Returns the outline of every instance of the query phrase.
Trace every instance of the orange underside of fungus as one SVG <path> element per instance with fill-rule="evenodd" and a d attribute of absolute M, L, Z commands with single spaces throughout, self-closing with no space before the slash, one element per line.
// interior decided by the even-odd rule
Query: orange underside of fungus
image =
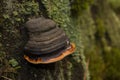
<path fill-rule="evenodd" d="M 36 59 L 28 57 L 30 56 L 24 55 L 24 57 L 28 62 L 29 62 L 33 64 L 47 64 L 56 62 L 61 60 L 65 57 L 71 54 L 75 51 L 75 44 L 73 43 L 71 43 L 69 48 L 68 48 L 63 51 L 62 51 L 60 55 L 56 57 L 53 57 L 44 61 L 40 58 L 39 57 Z"/>

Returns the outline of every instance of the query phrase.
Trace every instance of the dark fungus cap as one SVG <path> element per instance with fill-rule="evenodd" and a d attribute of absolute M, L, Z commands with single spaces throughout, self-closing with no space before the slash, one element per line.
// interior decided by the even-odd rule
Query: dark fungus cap
<path fill-rule="evenodd" d="M 33 19 L 29 20 L 25 25 L 28 30 L 29 39 L 26 45 L 25 46 L 24 50 L 25 52 L 25 56 L 24 56 L 26 60 L 30 62 L 31 59 L 32 62 L 31 63 L 37 64 L 38 63 L 48 63 L 46 62 L 52 59 L 59 58 L 61 56 L 65 57 L 62 55 L 64 51 L 65 51 L 69 48 L 70 50 L 71 46 L 70 42 L 64 31 L 58 27 L 58 26 L 54 21 L 50 19 L 46 19 L 42 17 L 41 18 Z M 56 62 L 54 61 L 53 61 L 51 62 Z M 29 61 L 28 59 L 29 57 Z M 58 61 L 57 59 L 56 61 Z"/>

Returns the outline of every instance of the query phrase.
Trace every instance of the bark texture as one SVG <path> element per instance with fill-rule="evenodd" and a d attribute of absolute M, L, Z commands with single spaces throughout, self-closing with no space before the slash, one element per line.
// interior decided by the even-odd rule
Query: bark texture
<path fill-rule="evenodd" d="M 90 76 L 91 80 L 119 80 L 120 72 L 119 66 L 118 66 L 120 55 L 120 22 L 119 11 L 114 11 L 111 7 L 109 1 L 111 0 L 55 0 L 40 0 L 37 2 L 25 0 L 18 0 L 18 2 L 14 0 L 8 0 L 10 1 L 4 0 L 4 1 L 0 0 L 0 12 L 1 10 L 0 19 L 0 64 L 0 79 L 3 80 L 9 79 L 16 80 L 89 80 L 89 74 L 88 67 L 90 71 Z M 51 64 L 41 65 L 34 65 L 26 62 L 23 58 L 23 48 L 27 41 L 26 32 L 23 25 L 28 19 L 37 17 L 42 16 L 53 19 L 57 23 L 61 25 L 61 29 L 62 27 L 70 38 L 70 40 L 76 44 L 76 52 L 73 54 L 67 57 L 61 61 Z M 86 57 L 86 62 L 85 59 L 85 55 Z M 38 5 L 39 2 L 39 7 Z"/>
<path fill-rule="evenodd" d="M 71 55 L 67 57 L 61 61 L 55 63 L 43 65 L 42 64 L 38 65 L 35 65 L 31 64 L 24 60 L 23 55 L 24 54 L 23 49 L 28 39 L 27 38 L 26 31 L 24 27 L 24 23 L 30 18 L 33 18 L 41 16 L 48 17 L 54 20 L 55 20 L 54 15 L 53 17 L 50 16 L 54 14 L 49 12 L 54 9 L 49 10 L 46 8 L 48 8 L 46 4 L 49 4 L 50 6 L 50 3 L 42 1 L 35 2 L 33 1 L 18 1 L 10 0 L 10 2 L 5 2 L 8 0 L 1 2 L 4 4 L 6 4 L 6 6 L 0 5 L 3 7 L 1 8 L 6 10 L 4 12 L 1 16 L 3 20 L 2 22 L 6 22 L 3 24 L 1 22 L 1 28 L 3 28 L 1 32 L 2 37 L 1 38 L 1 42 L 4 47 L 5 56 L 2 60 L 3 65 L 1 66 L 5 67 L 6 66 L 8 68 L 7 73 L 5 68 L 2 72 L 1 70 L 1 80 L 9 79 L 16 80 L 83 80 L 84 74 L 84 70 L 81 57 L 80 55 L 77 55 L 77 59 L 73 56 Z M 72 25 L 66 25 L 70 23 L 63 23 L 62 22 L 66 21 L 62 16 L 61 20 L 63 21 L 60 21 L 59 20 L 59 16 L 55 16 L 58 20 L 56 22 L 59 21 L 58 23 L 59 24 L 61 25 L 61 27 L 65 25 L 66 29 L 69 30 L 67 29 L 71 30 L 70 27 L 68 27 Z M 77 30 L 77 26 L 74 30 L 74 27 L 72 26 L 73 31 L 76 32 L 73 39 L 76 44 L 75 40 L 80 40 L 79 35 L 80 30 L 77 31 L 79 32 L 74 31 Z M 54 3 L 54 6 L 58 4 L 60 5 L 63 3 L 63 5 L 64 6 L 69 8 L 71 7 L 65 4 L 69 4 L 69 1 L 66 2 L 62 1 L 59 3 L 59 0 L 58 1 Z M 66 32 L 69 36 L 70 38 L 71 33 L 70 33 L 71 31 Z M 77 54 L 80 54 L 81 50 L 77 49 Z M 70 9 L 65 9 L 61 6 L 62 7 L 58 6 L 62 9 L 70 11 Z M 64 15 L 65 13 L 62 15 L 65 16 L 68 20 L 70 17 L 65 15 Z M 41 8 L 40 9 L 40 14 L 38 14 L 39 12 L 37 9 Z M 13 7 L 11 8 L 9 8 L 8 5 L 11 6 Z M 59 14 L 61 13 L 58 11 L 59 13 L 55 13 L 57 14 Z M 59 8 L 55 10 L 57 11 Z M 61 22 L 63 24 L 61 24 L 59 22 Z M 37 6 L 38 4 L 39 6 L 39 7 Z M 78 35 L 78 36 L 75 35 L 79 34 Z M 57 7 L 52 7 L 55 8 Z M 38 7 L 36 8 L 34 7 Z M 22 10 L 22 14 L 21 12 Z M 70 14 L 69 12 L 68 14 Z M 78 48 L 80 48 L 79 46 Z M 12 5 L 9 5 L 10 4 Z M 18 5 L 15 5 L 16 4 Z M 23 9 L 20 9 L 21 8 Z M 21 17 L 23 18 L 20 18 Z M 64 30 L 64 27 L 63 28 Z"/>

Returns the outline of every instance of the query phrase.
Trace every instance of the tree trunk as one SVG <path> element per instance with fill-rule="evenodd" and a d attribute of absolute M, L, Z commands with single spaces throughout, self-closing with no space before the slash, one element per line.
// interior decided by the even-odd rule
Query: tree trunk
<path fill-rule="evenodd" d="M 2 22 L 1 25 L 1 36 L 2 34 L 1 41 L 1 47 L 4 48 L 3 51 L 4 54 L 1 55 L 5 55 L 3 59 L 1 58 L 2 63 L 1 72 L 1 80 L 9 79 L 12 80 L 83 80 L 85 69 L 83 66 L 85 66 L 85 60 L 81 58 L 82 50 L 80 45 L 79 47 L 79 45 L 81 42 L 79 32 L 80 34 L 79 26 L 77 25 L 74 29 L 74 22 L 72 21 L 70 21 L 70 7 L 68 4 L 70 3 L 69 0 L 58 2 L 61 0 L 51 1 L 52 2 L 47 1 L 47 2 L 43 0 L 44 1 L 33 2 L 35 1 L 24 1 L 26 0 L 20 1 L 18 1 L 10 0 L 8 3 L 7 0 L 6 1 L 2 1 L 0 2 L 6 6 L 1 5 L 2 9 L 1 10 L 3 11 L 1 17 Z M 55 63 L 42 65 L 44 64 L 35 65 L 28 63 L 23 57 L 24 52 L 23 51 L 24 46 L 27 41 L 26 32 L 24 28 L 24 24 L 29 18 L 33 18 L 41 16 L 41 15 L 47 18 L 50 18 L 57 22 L 66 32 L 74 43 L 76 43 L 76 52 L 72 55 L 71 55 L 60 61 Z M 53 12 L 52 14 L 53 9 L 56 13 L 56 15 L 55 16 Z M 59 12 L 64 11 L 66 12 L 62 14 Z M 49 7 L 53 7 L 50 9 L 49 11 Z M 37 6 L 38 4 L 39 2 L 39 7 Z M 40 11 L 37 10 L 40 9 Z M 65 14 L 68 13 L 68 15 Z M 65 6 L 65 10 L 64 8 Z M 72 32 L 71 30 L 72 28 Z"/>
<path fill-rule="evenodd" d="M 32 0 L 17 0 L 19 1 L 13 0 L 4 0 L 0 1 L 0 12 L 1 10 L 0 19 L 0 64 L 0 80 L 89 80 L 89 75 L 91 79 L 92 80 L 119 80 L 120 72 L 120 70 L 118 66 L 120 53 L 120 42 L 119 38 L 120 32 L 120 19 L 118 10 L 117 13 L 112 9 L 109 3 L 110 0 L 55 0 L 40 0 L 36 1 Z M 71 42 L 74 42 L 76 45 L 76 52 L 71 55 L 58 62 L 50 64 L 48 64 L 42 65 L 44 64 L 35 65 L 31 64 L 24 60 L 23 55 L 23 48 L 27 41 L 26 30 L 25 32 L 24 26 L 25 22 L 29 20 L 27 19 L 39 17 L 43 16 L 47 18 L 50 18 L 58 23 L 65 31 L 70 38 Z M 90 76 L 89 74 L 88 67 L 90 71 Z M 85 61 L 85 57 L 86 55 L 86 59 Z"/>

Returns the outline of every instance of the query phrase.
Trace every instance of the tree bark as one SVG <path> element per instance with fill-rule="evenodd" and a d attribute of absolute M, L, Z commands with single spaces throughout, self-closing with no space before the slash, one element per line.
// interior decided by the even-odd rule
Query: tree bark
<path fill-rule="evenodd" d="M 117 13 L 110 7 L 109 0 L 75 0 L 39 0 L 34 2 L 34 0 L 20 0 L 17 1 L 13 0 L 3 0 L 5 1 L 0 1 L 0 12 L 1 10 L 0 19 L 0 64 L 0 80 L 12 79 L 13 80 L 89 80 L 89 75 L 91 78 L 91 80 L 119 80 L 120 71 L 118 66 L 120 49 L 120 42 L 119 38 L 120 32 L 120 20 L 118 12 Z M 44 17 L 53 19 L 55 21 L 64 29 L 66 33 L 70 38 L 71 42 L 74 42 L 76 45 L 76 52 L 71 55 L 58 62 L 50 64 L 42 65 L 43 64 L 35 65 L 31 64 L 24 60 L 23 55 L 24 54 L 23 50 L 25 43 L 26 45 L 27 39 L 26 32 L 23 25 L 29 18 L 33 18 L 40 17 L 40 16 L 44 16 Z M 90 71 L 90 76 L 89 74 L 88 67 Z M 37 6 L 39 3 L 39 7 Z M 86 55 L 86 60 L 85 58 Z"/>
<path fill-rule="evenodd" d="M 26 12 L 21 13 L 18 11 L 17 10 L 24 10 L 24 8 L 23 9 L 19 9 L 19 4 L 23 6 L 24 7 L 24 5 L 28 4 L 28 7 L 29 7 L 30 3 L 33 5 L 34 3 L 32 4 L 33 1 L 25 1 L 25 3 L 21 1 L 19 1 L 21 2 L 12 0 L 9 2 L 3 2 L 1 3 L 6 4 L 6 6 L 1 5 L 2 9 L 5 9 L 1 16 L 3 19 L 2 23 L 1 24 L 1 36 L 2 34 L 1 41 L 2 47 L 5 49 L 3 50 L 5 57 L 2 59 L 3 63 L 2 67 L 6 67 L 7 68 L 2 71 L 1 72 L 1 80 L 9 79 L 12 80 L 83 80 L 84 74 L 84 69 L 81 57 L 79 54 L 82 53 L 80 48 L 76 41 L 80 40 L 78 32 L 79 34 L 80 30 L 78 30 L 77 29 L 77 27 L 75 28 L 71 26 L 72 29 L 74 29 L 73 31 L 75 34 L 72 36 L 72 32 L 67 30 L 71 30 L 68 24 L 70 23 L 62 23 L 61 26 L 67 25 L 69 27 L 66 27 L 67 31 L 67 32 L 66 32 L 69 36 L 69 37 L 75 37 L 71 40 L 74 42 L 75 42 L 78 47 L 77 48 L 77 53 L 75 53 L 79 55 L 75 56 L 77 55 L 71 55 L 58 62 L 50 64 L 45 64 L 34 65 L 27 62 L 23 57 L 24 53 L 23 50 L 24 46 L 27 41 L 27 37 L 25 32 L 26 32 L 23 25 L 24 23 L 20 17 L 22 16 L 22 17 L 25 21 L 25 23 L 28 19 L 29 18 L 36 16 L 37 15 L 31 15 L 32 13 L 32 11 L 31 11 L 30 15 Z M 46 2 L 41 4 L 41 2 L 39 2 L 39 8 L 41 13 L 42 13 L 42 16 L 51 18 L 55 19 L 54 16 L 52 17 L 49 16 L 49 10 L 46 8 L 49 8 L 45 5 L 44 4 L 48 2 Z M 59 0 L 53 4 L 57 6 L 58 2 L 60 6 L 62 3 L 63 2 L 59 3 L 59 2 Z M 16 10 L 15 6 L 16 6 L 14 3 L 18 4 L 18 5 L 17 5 L 18 9 Z M 35 7 L 30 5 L 30 9 L 33 10 L 34 13 L 34 11 L 35 10 L 31 8 L 32 7 Z M 66 18 L 68 18 L 69 19 L 71 17 L 66 16 Z M 12 6 L 12 8 L 8 7 L 8 5 L 11 6 Z M 59 6 L 61 9 L 65 9 L 63 8 L 62 8 Z M 27 7 L 25 7 L 26 11 L 28 9 L 26 9 Z M 63 17 L 60 19 L 64 19 Z M 77 33 L 78 35 L 76 38 Z M 69 4 L 68 3 L 64 3 L 67 4 Z M 64 26 L 63 29 L 65 29 Z M 77 59 L 75 58 L 76 56 L 77 58 Z M 18 65 L 16 64 L 17 62 L 18 64 Z M 34 2 L 37 3 L 38 3 L 38 2 Z M 30 17 L 25 17 L 28 16 Z M 59 15 L 58 18 L 59 20 Z M 13 24 L 12 22 L 13 19 Z M 10 61 L 12 60 L 13 62 Z M 67 1 L 69 2 L 69 0 Z M 48 14 L 47 12 L 48 10 Z M 9 5 L 10 4 L 12 5 Z M 69 7 L 70 9 L 70 6 Z M 7 10 L 8 9 L 10 10 Z M 52 16 L 52 13 L 51 14 Z M 24 16 L 25 15 L 27 16 Z M 15 19 L 17 20 L 14 20 Z M 20 20 L 22 21 L 19 21 Z M 16 66 L 13 66 L 14 65 Z"/>

